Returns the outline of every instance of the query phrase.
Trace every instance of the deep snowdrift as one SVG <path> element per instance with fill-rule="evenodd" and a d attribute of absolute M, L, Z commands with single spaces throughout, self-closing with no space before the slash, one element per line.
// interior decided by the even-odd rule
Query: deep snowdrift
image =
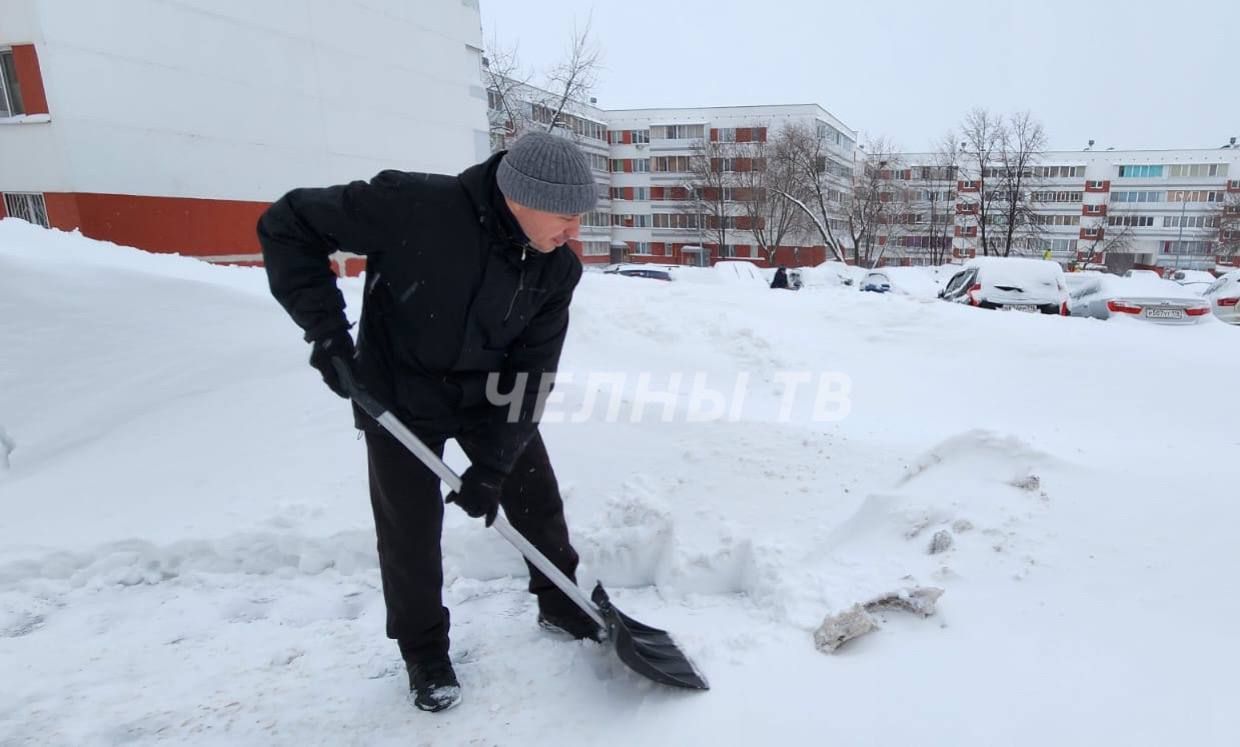
<path fill-rule="evenodd" d="M 0 461 L 0 743 L 559 744 L 630 743 L 1229 744 L 1236 697 L 1238 598 L 1230 589 L 1240 556 L 1235 540 L 1240 408 L 1228 379 L 1240 368 L 1239 330 L 1212 321 L 1188 328 L 986 312 L 924 299 L 821 287 L 793 293 L 734 285 L 683 284 L 587 274 L 578 293 L 554 414 L 543 429 L 561 480 L 586 585 L 600 578 L 629 614 L 672 631 L 713 682 L 709 694 L 670 693 L 637 679 L 595 645 L 551 641 L 536 629 L 517 554 L 459 511 L 449 510 L 444 540 L 448 603 L 454 608 L 454 653 L 467 698 L 459 709 L 434 717 L 410 708 L 395 647 L 385 639 L 363 456 L 345 403 L 327 392 L 307 364 L 299 332 L 267 294 L 263 272 L 146 254 L 6 220 L 0 227 Z M 881 593 L 918 585 L 944 588 L 935 617 L 884 614 L 881 629 L 828 656 L 815 651 L 811 634 L 824 617 Z M 811 384 L 785 406 L 786 381 L 826 373 L 832 385 L 818 419 Z M 705 418 L 695 383 L 728 395 L 722 417 Z M 639 390 L 666 391 L 678 375 L 680 393 L 669 411 Z M 608 380 L 624 383 L 611 418 Z M 946 532 L 951 548 L 933 555 L 928 550 Z M 358 281 L 345 281 L 346 297 L 357 300 Z"/>

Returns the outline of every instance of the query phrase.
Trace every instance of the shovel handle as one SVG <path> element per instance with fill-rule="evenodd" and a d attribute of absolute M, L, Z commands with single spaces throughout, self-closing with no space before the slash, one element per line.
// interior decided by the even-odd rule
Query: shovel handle
<path fill-rule="evenodd" d="M 428 447 L 389 410 L 357 383 L 348 364 L 336 357 L 332 362 L 344 388 L 359 406 L 416 456 L 454 492 L 461 489 L 461 478 L 433 451 Z M 495 517 L 492 527 L 520 552 L 522 556 L 543 573 L 603 630 L 607 629 L 606 623 L 597 608 L 582 590 L 507 521 L 502 514 Z"/>

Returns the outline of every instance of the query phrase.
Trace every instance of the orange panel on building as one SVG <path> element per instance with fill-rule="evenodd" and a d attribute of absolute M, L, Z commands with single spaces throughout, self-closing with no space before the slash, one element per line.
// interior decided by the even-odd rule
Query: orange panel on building
<path fill-rule="evenodd" d="M 49 110 L 35 47 L 31 44 L 11 46 L 17 80 L 26 114 L 48 114 Z"/>
<path fill-rule="evenodd" d="M 255 230 L 257 220 L 270 203 L 260 202 L 85 193 L 45 193 L 49 222 L 53 227 L 65 230 L 79 229 L 86 236 L 155 252 L 178 253 L 193 256 L 256 254 L 260 252 Z"/>

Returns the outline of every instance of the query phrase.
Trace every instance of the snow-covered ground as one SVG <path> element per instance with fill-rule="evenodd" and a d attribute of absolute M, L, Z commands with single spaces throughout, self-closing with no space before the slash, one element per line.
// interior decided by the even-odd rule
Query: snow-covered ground
<path fill-rule="evenodd" d="M 543 427 L 562 485 L 586 584 L 600 578 L 627 614 L 672 631 L 712 682 L 710 693 L 671 692 L 638 679 L 597 645 L 552 640 L 537 630 L 518 555 L 478 523 L 449 508 L 444 540 L 448 600 L 465 703 L 442 715 L 414 711 L 394 644 L 386 640 L 363 457 L 346 405 L 317 381 L 298 331 L 267 294 L 263 272 L 136 252 L 7 220 L 0 222 L 0 621 L 0 744 L 611 744 L 1232 745 L 1240 690 L 1238 497 L 1240 330 L 1214 321 L 1186 328 L 976 310 L 928 299 L 820 286 L 793 294 L 731 284 L 665 283 L 587 273 L 578 294 L 553 421 Z M 812 634 L 824 617 L 882 593 L 921 585 L 944 589 L 935 617 L 884 613 L 879 630 L 827 655 L 815 650 Z M 787 381 L 826 374 L 835 386 L 816 404 L 813 385 L 787 400 Z M 693 382 L 727 395 L 723 417 L 706 417 Z M 669 412 L 639 391 L 665 390 L 679 373 L 681 394 Z M 608 379 L 622 381 L 623 396 L 609 418 Z M 939 533 L 950 535 L 950 549 L 928 552 Z"/>

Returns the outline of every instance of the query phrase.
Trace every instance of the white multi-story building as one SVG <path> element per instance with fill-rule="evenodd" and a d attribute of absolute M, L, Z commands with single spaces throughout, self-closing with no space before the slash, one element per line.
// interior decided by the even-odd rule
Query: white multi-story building
<path fill-rule="evenodd" d="M 2 0 L 0 14 L 0 212 L 140 248 L 239 261 L 258 258 L 254 222 L 268 204 L 290 188 L 365 179 L 386 168 L 455 173 L 489 154 L 480 16 L 477 0 L 356 0 L 347 4 L 292 0 L 276 3 L 218 3 L 207 0 L 132 0 L 122 3 L 67 3 L 54 0 Z"/>
<path fill-rule="evenodd" d="M 684 210 L 684 203 L 693 199 L 693 160 L 714 144 L 734 144 L 731 157 L 714 159 L 723 173 L 765 169 L 765 144 L 783 127 L 794 123 L 812 128 L 825 143 L 824 157 L 831 162 L 828 179 L 839 190 L 846 193 L 857 156 L 857 134 L 817 104 L 664 109 L 609 110 L 605 112 L 611 147 L 612 242 L 627 248 L 631 259 L 704 265 L 721 258 L 765 259 L 744 210 L 725 211 L 735 214 L 719 216 L 695 215 Z M 775 253 L 774 262 L 809 264 L 825 261 L 826 251 L 815 234 L 795 237 Z M 715 221 L 728 221 L 721 247 Z"/>
<path fill-rule="evenodd" d="M 1240 215 L 1240 150 L 1230 144 L 1219 149 L 1050 151 L 1038 154 L 1022 179 L 1022 205 L 1029 208 L 1032 217 L 1019 228 L 1017 253 L 1049 257 L 1066 264 L 1105 264 L 1116 267 L 1207 269 L 1235 259 L 1230 247 L 1237 242 L 1234 229 Z M 983 174 L 964 156 L 951 179 L 941 170 L 930 173 L 929 168 L 944 161 L 942 154 L 909 153 L 899 156 L 900 165 L 892 184 L 946 196 L 954 209 L 949 257 L 959 260 L 983 254 L 980 219 L 983 186 L 989 193 L 1002 178 L 999 165 L 990 165 Z M 915 226 L 894 240 L 884 257 L 890 263 L 920 263 L 933 254 Z M 991 221 L 987 227 L 991 254 L 1003 232 L 1003 223 Z M 920 201 L 912 212 L 924 222 L 927 214 L 925 201 Z"/>
<path fill-rule="evenodd" d="M 730 175 L 764 169 L 769 153 L 768 140 L 786 125 L 800 125 L 820 138 L 825 183 L 838 195 L 847 194 L 858 151 L 856 133 L 818 105 L 798 105 L 608 110 L 579 102 L 564 102 L 551 92 L 499 79 L 488 95 L 493 148 L 504 148 L 524 130 L 557 124 L 550 130 L 574 139 L 590 157 L 602 189 L 598 210 L 583 217 L 580 243 L 572 243 L 587 264 L 627 261 L 706 265 L 725 257 L 793 265 L 822 263 L 828 254 L 816 232 L 785 236 L 773 256 L 763 256 L 753 229 L 755 217 L 746 213 L 744 187 L 724 187 L 722 210 L 704 211 L 702 203 L 715 200 L 704 196 L 700 171 L 703 159 L 709 158 L 722 175 Z M 720 182 L 741 184 L 742 179 L 722 178 Z M 842 214 L 830 214 L 833 224 L 841 221 Z"/>

